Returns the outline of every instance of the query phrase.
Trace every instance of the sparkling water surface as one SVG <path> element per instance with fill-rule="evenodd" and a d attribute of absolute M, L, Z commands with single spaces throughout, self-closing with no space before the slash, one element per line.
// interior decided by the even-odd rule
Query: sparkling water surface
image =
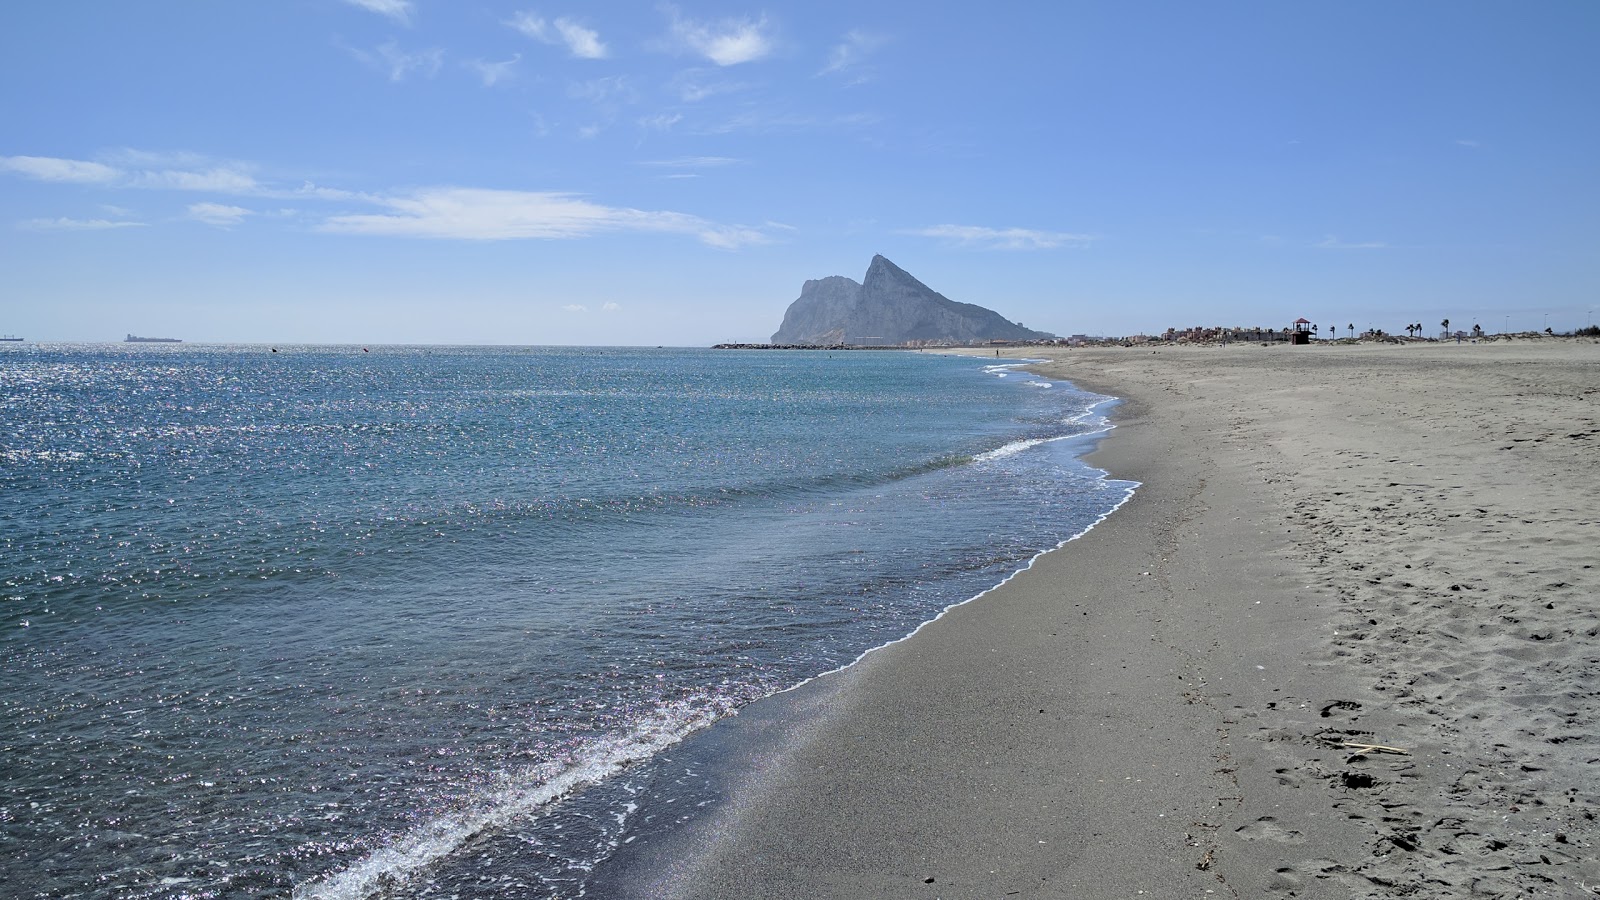
<path fill-rule="evenodd" d="M 1077 460 L 1107 399 L 980 360 L 922 354 L 609 349 L 31 345 L 0 351 L 0 742 L 0 893 L 13 897 L 580 896 L 591 867 L 628 836 L 631 786 L 618 774 L 741 705 L 843 664 L 990 586 L 1114 508 L 1132 489 Z M 506 840 L 527 852 L 498 861 L 493 885 L 439 882 L 472 845 Z"/>

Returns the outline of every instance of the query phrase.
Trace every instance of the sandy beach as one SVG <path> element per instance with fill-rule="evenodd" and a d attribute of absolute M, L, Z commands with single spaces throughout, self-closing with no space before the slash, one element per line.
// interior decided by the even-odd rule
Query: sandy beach
<path fill-rule="evenodd" d="M 728 724 L 751 750 L 718 813 L 657 856 L 668 864 L 617 893 L 677 897 L 1334 897 L 1589 896 L 1599 893 L 1597 687 L 1600 683 L 1600 496 L 1600 342 L 1567 341 L 1490 344 L 1145 348 L 1052 351 L 1036 371 L 1126 399 L 1093 462 L 1144 487 L 1108 520 L 997 589 L 845 671 L 754 706 Z"/>

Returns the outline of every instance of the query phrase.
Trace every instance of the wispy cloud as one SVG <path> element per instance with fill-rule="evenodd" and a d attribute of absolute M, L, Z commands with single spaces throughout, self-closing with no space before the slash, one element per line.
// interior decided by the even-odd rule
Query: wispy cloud
<path fill-rule="evenodd" d="M 387 75 L 390 81 L 398 83 L 415 74 L 430 78 L 437 74 L 443 62 L 443 50 L 429 49 L 411 52 L 401 50 L 397 44 L 392 41 L 379 46 L 374 52 L 354 48 L 350 51 L 355 58 L 372 68 Z"/>
<path fill-rule="evenodd" d="M 741 82 L 725 80 L 716 74 L 718 70 L 692 68 L 676 74 L 669 84 L 669 89 L 678 95 L 683 102 L 695 103 L 713 96 L 738 92 L 747 89 L 748 85 Z"/>
<path fill-rule="evenodd" d="M 984 249 L 1025 250 L 1054 249 L 1064 247 L 1086 247 L 1096 239 L 1094 235 L 1013 228 L 996 228 L 947 224 L 912 230 L 903 233 L 945 240 L 956 244 Z"/>
<path fill-rule="evenodd" d="M 599 38 L 598 33 L 566 18 L 557 18 L 554 24 L 573 56 L 586 59 L 602 59 L 608 55 L 607 47 Z"/>
<path fill-rule="evenodd" d="M 237 194 L 250 194 L 259 192 L 262 188 L 251 174 L 233 169 L 218 167 L 199 171 L 177 170 L 149 170 L 131 174 L 131 185 L 141 187 Z"/>
<path fill-rule="evenodd" d="M 846 33 L 839 44 L 833 48 L 826 63 L 818 74 L 825 75 L 853 72 L 859 75 L 859 70 L 869 55 L 887 42 L 885 38 L 856 29 Z"/>
<path fill-rule="evenodd" d="M 1327 235 L 1323 240 L 1314 244 L 1316 248 L 1341 250 L 1350 249 L 1383 249 L 1388 247 L 1388 243 L 1380 242 L 1346 242 L 1333 235 Z"/>
<path fill-rule="evenodd" d="M 348 4 L 368 10 L 388 17 L 403 25 L 409 25 L 412 11 L 412 3 L 408 0 L 345 0 Z"/>
<path fill-rule="evenodd" d="M 1471 148 L 1479 148 L 1481 145 L 1479 141 L 1471 139 L 1458 139 L 1454 142 L 1460 146 Z"/>
<path fill-rule="evenodd" d="M 117 181 L 123 174 L 117 169 L 97 162 L 47 157 L 21 156 L 0 157 L 0 168 L 37 180 L 56 182 L 83 183 L 108 183 Z"/>
<path fill-rule="evenodd" d="M 300 187 L 281 194 L 274 192 L 274 196 L 305 197 L 332 200 L 338 200 L 359 199 L 364 197 L 361 193 L 335 188 L 324 187 L 306 180 Z"/>
<path fill-rule="evenodd" d="M 783 113 L 760 109 L 750 109 L 702 129 L 704 134 L 724 134 L 740 132 L 763 134 L 802 132 L 825 130 L 851 129 L 876 124 L 879 120 L 878 115 L 867 113 L 856 113 L 831 116 L 822 116 L 800 113 Z"/>
<path fill-rule="evenodd" d="M 477 73 L 485 87 L 491 87 L 497 84 L 508 80 L 514 75 L 516 67 L 520 60 L 520 54 L 514 54 L 511 59 L 498 62 L 474 59 L 465 61 L 463 65 L 470 70 Z"/>
<path fill-rule="evenodd" d="M 648 130 L 667 131 L 683 119 L 683 115 L 676 113 L 669 114 L 662 113 L 643 117 L 638 120 L 640 127 Z"/>
<path fill-rule="evenodd" d="M 586 313 L 588 310 L 587 306 L 580 304 L 568 304 L 561 307 L 564 311 L 576 313 Z"/>
<path fill-rule="evenodd" d="M 753 20 L 748 18 L 727 18 L 715 21 L 699 21 L 683 18 L 676 6 L 666 5 L 662 7 L 670 19 L 666 46 L 676 52 L 684 52 L 702 56 L 719 66 L 725 67 L 758 60 L 770 55 L 774 47 L 769 24 L 765 17 Z"/>
<path fill-rule="evenodd" d="M 638 165 L 653 167 L 680 169 L 703 168 L 712 168 L 740 164 L 745 161 L 736 158 L 715 156 L 695 156 L 664 160 L 653 160 L 639 161 Z"/>
<path fill-rule="evenodd" d="M 624 75 L 613 75 L 569 84 L 567 92 L 569 98 L 584 101 L 598 105 L 631 102 L 638 97 Z"/>
<path fill-rule="evenodd" d="M 709 246 L 730 249 L 770 242 L 764 229 L 740 225 L 724 225 L 685 213 L 604 206 L 572 193 L 442 187 L 401 192 L 367 193 L 320 186 L 307 181 L 293 188 L 257 180 L 245 163 L 219 161 L 194 153 L 158 153 L 124 150 L 103 156 L 104 162 L 43 157 L 0 157 L 0 171 L 43 181 L 94 183 L 113 189 L 159 189 L 312 202 L 335 202 L 376 211 L 322 216 L 315 227 L 325 232 L 462 240 L 573 239 L 612 233 L 657 233 L 690 236 Z M 203 200 L 186 206 L 187 218 L 218 227 L 236 226 L 251 216 L 314 216 L 301 210 L 259 211 L 238 205 Z M 31 230 L 88 230 L 133 227 L 146 223 L 115 219 L 126 211 L 107 206 L 113 217 L 36 219 L 17 224 Z M 739 161 L 722 157 L 688 157 L 642 163 L 682 171 L 731 164 Z M 587 127 L 588 135 L 599 134 L 600 125 Z"/>
<path fill-rule="evenodd" d="M 253 214 L 253 211 L 242 207 L 208 202 L 190 204 L 187 211 L 190 218 L 217 227 L 225 228 L 241 223 L 246 216 Z"/>
<path fill-rule="evenodd" d="M 609 50 L 597 32 L 568 17 L 560 17 L 551 22 L 531 11 L 523 11 L 515 14 L 505 24 L 528 37 L 550 45 L 564 44 L 573 57 L 587 59 L 603 59 L 609 55 Z"/>
<path fill-rule="evenodd" d="M 769 240 L 757 229 L 716 224 L 692 215 L 667 211 L 648 211 L 597 204 L 570 193 L 458 188 L 431 188 L 377 199 L 385 212 L 333 216 L 324 221 L 319 230 L 339 233 L 456 240 L 571 239 L 618 232 L 654 232 L 693 236 L 709 246 L 732 249 Z"/>
<path fill-rule="evenodd" d="M 134 227 L 145 227 L 146 223 L 136 221 L 97 219 L 75 219 L 63 217 L 52 219 L 32 219 L 19 223 L 18 227 L 28 230 L 41 231 L 82 231 L 116 229 Z"/>
<path fill-rule="evenodd" d="M 0 157 L 0 168 L 40 181 L 99 184 L 108 186 L 182 190 L 237 194 L 260 194 L 265 190 L 243 164 L 218 163 L 193 154 L 161 154 L 124 150 L 108 156 L 115 164 L 92 161 L 44 157 Z"/>

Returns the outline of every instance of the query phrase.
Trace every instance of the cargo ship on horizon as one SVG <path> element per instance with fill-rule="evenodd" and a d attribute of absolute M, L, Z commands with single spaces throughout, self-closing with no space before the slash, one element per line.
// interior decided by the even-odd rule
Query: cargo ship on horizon
<path fill-rule="evenodd" d="M 134 335 L 130 333 L 125 338 L 124 342 L 137 343 L 181 343 L 181 339 L 166 337 L 143 337 Z"/>

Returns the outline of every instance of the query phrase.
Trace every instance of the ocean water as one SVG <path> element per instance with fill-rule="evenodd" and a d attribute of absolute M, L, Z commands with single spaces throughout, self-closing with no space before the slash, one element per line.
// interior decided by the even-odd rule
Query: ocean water
<path fill-rule="evenodd" d="M 746 704 L 841 666 L 989 587 L 1115 509 L 1133 488 L 1081 463 L 1109 400 L 979 359 L 901 352 L 745 352 L 627 349 L 25 345 L 0 349 L 0 895 L 18 898 L 390 897 L 580 897 L 595 866 L 629 839 L 640 791 L 672 788 L 629 777 L 676 742 Z"/>

